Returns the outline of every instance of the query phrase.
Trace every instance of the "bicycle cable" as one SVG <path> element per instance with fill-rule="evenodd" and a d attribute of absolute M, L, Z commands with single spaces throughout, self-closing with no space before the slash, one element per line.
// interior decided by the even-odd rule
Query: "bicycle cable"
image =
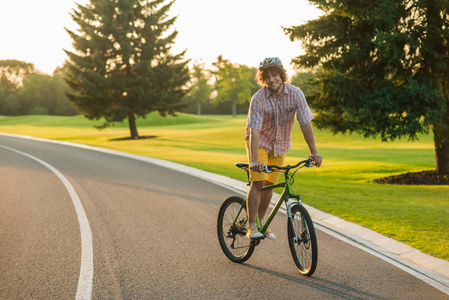
<path fill-rule="evenodd" d="M 293 172 L 289 172 L 289 175 L 291 179 L 291 185 L 292 187 L 295 181 L 294 177 L 297 171 L 302 168 L 306 167 L 306 165 L 303 165 L 299 167 L 294 170 Z M 293 187 L 292 190 L 293 192 Z"/>

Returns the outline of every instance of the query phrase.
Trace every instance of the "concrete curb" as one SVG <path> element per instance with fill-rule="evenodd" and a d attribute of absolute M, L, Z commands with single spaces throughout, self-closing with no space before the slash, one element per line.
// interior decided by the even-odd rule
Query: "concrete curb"
<path fill-rule="evenodd" d="M 318 210 L 306 204 L 303 204 L 307 209 L 313 220 L 317 228 L 335 237 L 351 244 L 389 262 L 449 295 L 449 262 L 423 253 L 403 243 L 399 242 L 356 224 L 349 222 L 327 213 Z M 86 149 L 138 160 L 190 175 L 221 186 L 231 190 L 240 195 L 246 195 L 247 187 L 246 182 L 236 180 L 229 177 L 205 171 L 164 160 L 97 147 L 80 144 L 50 140 L 14 134 L 0 133 L 0 135 L 19 138 L 28 139 Z M 276 195 L 272 198 L 278 199 L 280 195 Z"/>

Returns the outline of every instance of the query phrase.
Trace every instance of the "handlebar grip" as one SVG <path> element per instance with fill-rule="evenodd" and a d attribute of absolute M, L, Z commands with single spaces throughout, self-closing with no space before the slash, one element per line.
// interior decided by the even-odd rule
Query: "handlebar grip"
<path fill-rule="evenodd" d="M 314 162 L 312 160 L 308 159 L 307 159 L 305 163 L 305 166 L 308 167 L 313 167 L 314 166 Z"/>
<path fill-rule="evenodd" d="M 272 168 L 270 167 L 272 166 L 266 165 L 264 167 L 264 171 L 262 172 L 268 173 L 266 174 L 273 172 Z"/>

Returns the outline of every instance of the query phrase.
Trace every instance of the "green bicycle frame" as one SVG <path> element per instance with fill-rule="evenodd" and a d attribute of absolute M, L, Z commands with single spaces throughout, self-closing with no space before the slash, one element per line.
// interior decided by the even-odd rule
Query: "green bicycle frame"
<path fill-rule="evenodd" d="M 291 180 L 288 172 L 284 172 L 285 178 L 285 182 L 280 183 L 266 186 L 262 187 L 262 191 L 274 189 L 280 187 L 284 188 L 284 189 L 278 201 L 273 209 L 269 215 L 264 225 L 260 230 L 261 233 L 265 233 L 269 225 L 280 208 L 284 199 L 287 205 L 287 210 L 289 210 L 288 201 L 287 199 L 293 195 L 293 191 L 291 187 Z M 247 198 L 246 198 L 241 207 L 236 217 L 232 226 L 236 223 L 244 207 L 246 206 Z M 260 228 L 260 221 L 257 215 L 257 222 Z M 295 197 L 300 203 L 300 199 Z"/>

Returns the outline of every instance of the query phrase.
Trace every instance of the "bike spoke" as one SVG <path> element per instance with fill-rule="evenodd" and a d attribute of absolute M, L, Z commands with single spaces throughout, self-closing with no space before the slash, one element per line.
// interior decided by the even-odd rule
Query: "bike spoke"
<path fill-rule="evenodd" d="M 245 207 L 242 207 L 244 200 L 239 197 L 230 197 L 221 206 L 217 222 L 217 226 L 219 241 L 223 251 L 229 259 L 235 262 L 242 262 L 247 260 L 252 254 L 254 247 L 246 236 L 247 231 L 246 226 L 247 222 L 246 211 Z"/>
<path fill-rule="evenodd" d="M 288 226 L 289 244 L 293 259 L 297 267 L 301 274 L 309 276 L 314 272 L 317 262 L 317 247 L 315 234 L 312 221 L 305 208 L 300 205 L 296 205 L 292 207 L 292 213 L 293 231 L 289 222 Z"/>

